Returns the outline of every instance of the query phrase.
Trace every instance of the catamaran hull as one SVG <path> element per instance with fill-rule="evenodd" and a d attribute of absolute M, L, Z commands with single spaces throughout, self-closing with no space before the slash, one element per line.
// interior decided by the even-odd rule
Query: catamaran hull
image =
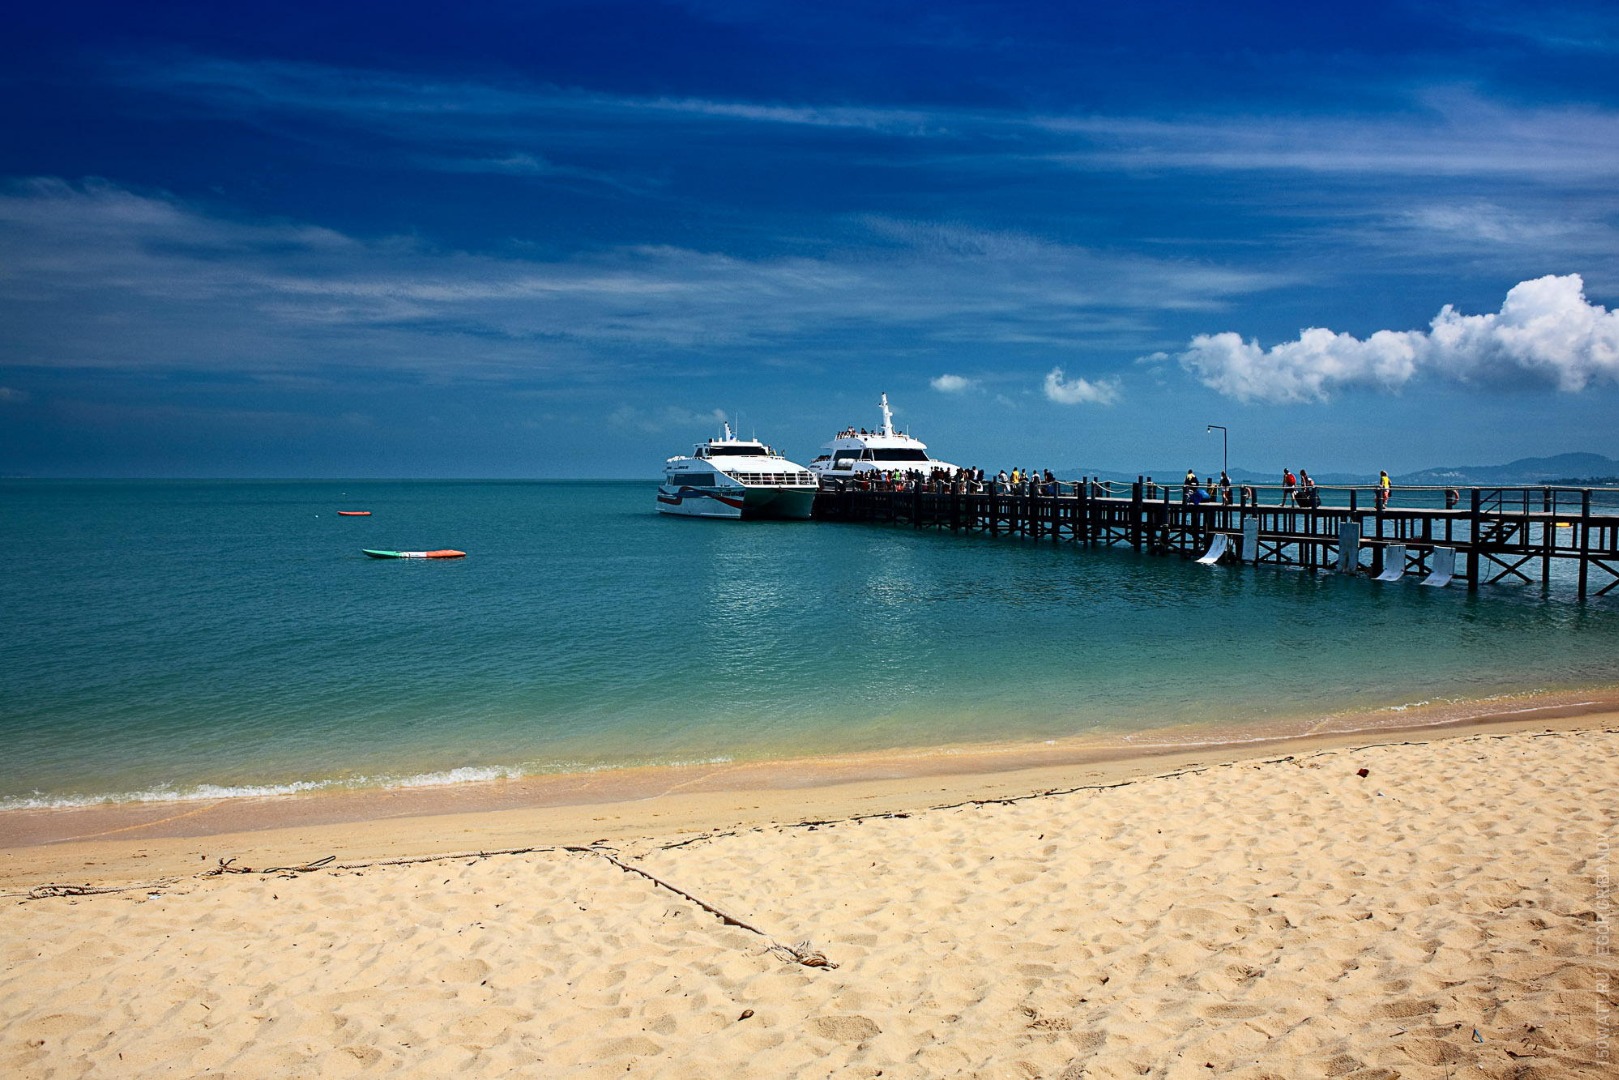
<path fill-rule="evenodd" d="M 759 487 L 713 491 L 685 487 L 673 488 L 666 485 L 659 488 L 656 507 L 661 513 L 707 518 L 752 520 L 757 519 L 802 520 L 810 518 L 816 490 L 804 488 L 784 489 Z"/>
<path fill-rule="evenodd" d="M 806 520 L 811 517 L 816 489 L 775 489 L 749 488 L 746 493 L 742 517 L 748 519 Z"/>

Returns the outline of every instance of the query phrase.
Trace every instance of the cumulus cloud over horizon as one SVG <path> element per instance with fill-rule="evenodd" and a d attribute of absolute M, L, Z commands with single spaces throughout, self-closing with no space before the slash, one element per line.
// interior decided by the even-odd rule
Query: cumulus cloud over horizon
<path fill-rule="evenodd" d="M 1054 367 L 1046 376 L 1044 382 L 1044 394 L 1049 400 L 1061 404 L 1091 404 L 1112 405 L 1119 399 L 1120 388 L 1117 380 L 1101 380 L 1093 381 L 1080 377 L 1066 380 L 1062 367 Z"/>
<path fill-rule="evenodd" d="M 1571 394 L 1603 381 L 1619 382 L 1619 312 L 1586 301 L 1580 274 L 1547 276 L 1519 283 L 1509 291 L 1498 314 L 1463 315 L 1447 304 L 1425 330 L 1379 331 L 1364 339 L 1318 327 L 1303 330 L 1298 339 L 1265 349 L 1233 332 L 1197 335 L 1179 358 L 1182 366 L 1210 388 L 1240 401 L 1288 404 L 1326 401 L 1339 389 L 1370 388 L 1393 392 L 1424 375 L 1465 383 L 1549 385 Z"/>

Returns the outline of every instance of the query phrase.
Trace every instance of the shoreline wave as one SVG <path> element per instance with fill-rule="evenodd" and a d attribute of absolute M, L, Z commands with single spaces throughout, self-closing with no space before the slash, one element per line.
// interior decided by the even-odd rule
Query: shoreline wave
<path fill-rule="evenodd" d="M 98 794 L 29 795 L 0 798 L 0 814 L 17 811 L 66 810 L 94 807 L 109 808 L 164 803 L 214 802 L 234 799 L 277 798 L 341 792 L 394 791 L 457 786 L 548 776 L 580 775 L 629 768 L 669 768 L 730 763 L 728 756 L 700 760 L 628 765 L 531 767 L 520 765 L 470 766 L 398 776 L 374 776 L 366 775 L 275 783 L 228 785 L 204 783 L 185 788 L 162 787 L 136 791 Z"/>
<path fill-rule="evenodd" d="M 608 764 L 559 763 L 467 766 L 398 775 L 364 775 L 272 783 L 231 785 L 202 783 L 186 788 L 161 787 L 118 793 L 49 795 L 38 793 L 0 798 L 0 814 L 100 809 L 114 810 L 161 804 L 181 804 L 466 788 L 508 781 L 556 780 L 643 771 L 658 773 L 708 766 L 735 766 L 752 769 L 801 768 L 807 761 L 830 767 L 857 762 L 873 770 L 902 763 L 913 770 L 918 762 L 950 762 L 967 756 L 980 761 L 1073 755 L 1127 756 L 1258 745 L 1319 737 L 1436 729 L 1462 724 L 1521 719 L 1533 713 L 1557 711 L 1568 716 L 1619 709 L 1619 684 L 1559 690 L 1540 688 L 1476 698 L 1436 698 L 1351 711 L 1227 726 L 1198 724 L 1196 737 L 1183 725 L 1032 740 L 893 747 L 882 751 L 811 755 L 741 761 L 730 755 L 671 761 L 630 761 Z"/>

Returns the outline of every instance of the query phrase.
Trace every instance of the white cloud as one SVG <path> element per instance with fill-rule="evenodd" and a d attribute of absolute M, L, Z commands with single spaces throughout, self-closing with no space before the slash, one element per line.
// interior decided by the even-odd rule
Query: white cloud
<path fill-rule="evenodd" d="M 1231 332 L 1195 336 L 1180 361 L 1206 385 L 1238 400 L 1288 403 L 1326 400 L 1338 386 L 1379 385 L 1391 390 L 1407 382 L 1416 370 L 1416 348 L 1413 339 L 1423 336 L 1418 332 L 1379 331 L 1366 341 L 1320 328 L 1303 330 L 1298 340 L 1265 350 Z"/>
<path fill-rule="evenodd" d="M 1090 404 L 1111 405 L 1119 399 L 1120 387 L 1117 379 L 1092 381 L 1081 377 L 1065 379 L 1062 367 L 1054 367 L 1046 376 L 1044 382 L 1044 393 L 1049 400 L 1061 404 Z"/>
<path fill-rule="evenodd" d="M 942 374 L 932 379 L 930 384 L 936 391 L 947 393 L 962 393 L 974 388 L 978 385 L 978 381 L 951 374 Z"/>
<path fill-rule="evenodd" d="M 1195 336 L 1179 360 L 1208 387 L 1239 400 L 1281 403 L 1325 401 L 1338 389 L 1375 388 L 1393 392 L 1424 373 L 1461 382 L 1504 384 L 1532 382 L 1575 393 L 1600 380 L 1619 381 L 1619 314 L 1585 300 L 1581 276 L 1574 274 L 1525 281 L 1511 288 L 1499 313 L 1465 316 L 1446 304 L 1426 331 L 1379 331 L 1364 340 L 1320 328 L 1306 329 L 1297 340 L 1264 349 L 1232 332 Z"/>

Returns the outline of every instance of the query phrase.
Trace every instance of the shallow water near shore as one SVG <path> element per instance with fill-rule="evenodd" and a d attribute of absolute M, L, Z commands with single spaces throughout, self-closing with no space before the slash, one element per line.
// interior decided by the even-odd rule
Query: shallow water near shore
<path fill-rule="evenodd" d="M 102 482 L 1 481 L 0 535 L 12 556 L 0 581 L 0 809 L 458 782 L 651 765 L 759 760 L 1069 738 L 1171 741 L 1309 729 L 1324 718 L 1619 682 L 1619 604 L 1509 589 L 1434 589 L 1264 568 L 1204 566 L 1113 550 L 817 522 L 703 522 L 657 516 L 651 483 L 286 481 Z M 361 548 L 467 550 L 463 561 L 372 561 Z"/>

